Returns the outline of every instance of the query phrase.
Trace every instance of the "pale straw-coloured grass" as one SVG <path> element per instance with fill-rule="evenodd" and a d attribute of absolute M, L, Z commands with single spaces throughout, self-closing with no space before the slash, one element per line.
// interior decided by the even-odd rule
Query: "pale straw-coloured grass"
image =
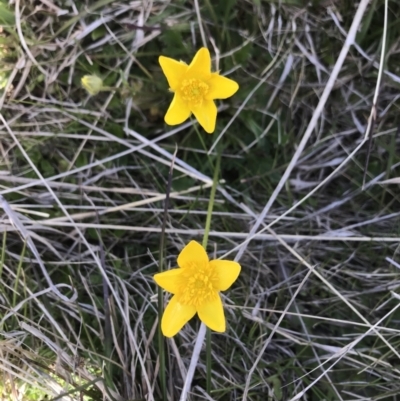
<path fill-rule="evenodd" d="M 0 400 L 63 399 L 160 400 L 156 291 L 152 276 L 156 271 L 168 171 L 174 159 L 174 171 L 165 233 L 167 266 L 175 266 L 177 253 L 192 238 L 201 241 L 213 174 L 211 164 L 222 145 L 221 173 L 209 237 L 209 252 L 217 257 L 239 260 L 243 267 L 239 280 L 223 297 L 229 329 L 224 335 L 213 335 L 213 393 L 205 394 L 206 367 L 196 321 L 186 326 L 180 334 L 167 342 L 167 389 L 171 399 L 256 400 L 295 400 L 299 399 L 354 400 L 396 399 L 400 393 L 398 361 L 399 216 L 397 130 L 399 71 L 396 67 L 399 40 L 396 12 L 388 1 L 361 1 L 354 5 L 320 1 L 313 9 L 273 2 L 239 1 L 222 11 L 213 2 L 113 1 L 61 4 L 48 0 L 36 5 L 17 1 L 12 5 L 16 21 L 7 37 L 13 67 L 4 70 L 9 80 L 0 99 L 1 151 L 0 192 L 3 212 L 0 227 L 3 237 L 0 274 Z M 170 98 L 156 59 L 160 53 L 187 60 L 201 45 L 209 46 L 218 70 L 238 80 L 242 88 L 233 100 L 220 105 L 219 130 L 212 138 L 201 131 L 193 120 L 176 127 L 165 127 L 162 118 Z M 80 86 L 80 77 L 91 72 L 100 73 L 112 90 L 90 98 Z M 198 338 L 199 360 L 191 359 Z M 371 154 L 365 177 L 363 172 L 368 150 Z"/>

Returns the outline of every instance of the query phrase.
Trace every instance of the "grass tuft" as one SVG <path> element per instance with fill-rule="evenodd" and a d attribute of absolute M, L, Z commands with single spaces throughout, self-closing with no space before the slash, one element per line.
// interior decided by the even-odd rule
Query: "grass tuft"
<path fill-rule="evenodd" d="M 221 151 L 220 180 L 216 193 L 208 242 L 209 254 L 241 261 L 242 273 L 232 288 L 223 295 L 228 326 L 226 334 L 212 334 L 211 394 L 206 394 L 206 353 L 201 354 L 191 389 L 191 400 L 396 400 L 400 397 L 399 344 L 399 205 L 399 50 L 400 14 L 396 1 L 266 1 L 262 0 L 117 2 L 109 0 L 70 2 L 0 2 L 0 92 L 0 193 L 2 202 L 0 276 L 0 400 L 108 400 L 117 401 L 160 400 L 162 396 L 157 338 L 157 291 L 151 275 L 157 272 L 166 188 L 171 163 L 174 158 L 168 213 L 165 226 L 165 266 L 175 267 L 177 254 L 190 239 L 202 240 L 216 157 Z M 164 116 L 172 97 L 157 60 L 160 54 L 187 62 L 205 44 L 213 55 L 213 68 L 239 82 L 240 90 L 231 98 L 220 102 L 216 134 L 206 135 L 193 119 L 173 128 L 165 125 Z M 167 399 L 179 400 L 200 323 L 194 319 L 165 346 Z M 85 74 L 101 77 L 105 89 L 91 97 L 80 84 Z M 355 40 L 339 64 L 337 60 L 352 34 Z"/>

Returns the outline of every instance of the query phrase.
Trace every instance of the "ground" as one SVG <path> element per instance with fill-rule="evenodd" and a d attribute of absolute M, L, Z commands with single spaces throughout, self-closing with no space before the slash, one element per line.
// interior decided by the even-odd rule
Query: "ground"
<path fill-rule="evenodd" d="M 211 369 L 206 363 L 206 346 L 200 354 L 187 400 L 333 400 L 395 400 L 400 397 L 399 224 L 399 154 L 400 12 L 397 0 L 325 1 L 282 0 L 172 1 L 26 1 L 0 2 L 1 111 L 0 118 L 0 200 L 2 204 L 0 283 L 0 400 L 179 400 L 201 323 L 194 317 L 173 339 L 158 338 L 159 293 L 152 276 L 161 269 L 175 268 L 178 254 L 190 240 L 203 241 L 210 202 L 213 209 L 207 247 L 209 257 L 236 260 L 241 264 L 241 275 L 229 290 L 222 293 L 227 325 L 226 333 L 211 333 Z M 215 133 L 207 134 L 193 117 L 176 126 L 168 126 L 163 119 L 173 96 L 158 61 L 160 55 L 189 63 L 202 46 L 210 50 L 213 70 L 239 83 L 238 93 L 220 102 Z M 89 74 L 102 78 L 102 90 L 88 93 L 80 80 Z M 210 196 L 215 181 L 215 198 Z"/>

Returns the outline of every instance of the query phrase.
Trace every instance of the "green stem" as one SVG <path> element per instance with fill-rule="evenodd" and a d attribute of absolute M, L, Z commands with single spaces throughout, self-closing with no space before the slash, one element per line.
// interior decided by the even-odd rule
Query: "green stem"
<path fill-rule="evenodd" d="M 218 152 L 216 165 L 215 167 L 213 179 L 213 184 L 211 190 L 209 202 L 204 233 L 202 245 L 205 249 L 207 247 L 208 239 L 211 223 L 211 221 L 213 209 L 215 197 L 218 181 L 218 179 L 220 168 L 221 152 Z"/>
<path fill-rule="evenodd" d="M 160 376 L 160 384 L 162 395 L 162 400 L 167 401 L 166 384 L 165 363 L 165 359 L 164 338 L 161 329 L 161 320 L 163 313 L 163 296 L 162 289 L 158 287 L 158 315 L 159 319 L 158 328 L 158 338 L 159 352 L 160 368 L 159 372 Z"/>
<path fill-rule="evenodd" d="M 165 345 L 164 338 L 161 328 L 161 323 L 162 317 L 164 310 L 163 293 L 163 289 L 160 287 L 158 287 L 158 338 L 159 352 L 160 368 L 159 372 L 160 376 L 160 384 L 162 395 L 162 400 L 167 401 L 166 371 Z M 166 191 L 166 196 L 164 205 L 164 209 L 161 233 L 160 239 L 159 256 L 159 272 L 163 273 L 164 259 L 165 237 L 165 231 L 168 211 L 169 205 L 169 200 L 171 188 L 173 170 L 174 158 L 171 164 L 169 173 L 167 186 Z"/>
<path fill-rule="evenodd" d="M 206 249 L 208 241 L 208 239 L 211 223 L 213 209 L 215 198 L 216 191 L 218 183 L 218 179 L 220 170 L 221 151 L 219 151 L 217 157 L 216 165 L 214 170 L 213 183 L 211 190 L 209 202 L 204 233 L 202 246 Z M 206 390 L 209 395 L 211 391 L 211 370 L 212 366 L 211 349 L 211 332 L 209 328 L 207 328 L 206 335 Z"/>
<path fill-rule="evenodd" d="M 211 373 L 212 367 L 211 346 L 211 331 L 207 326 L 206 333 L 206 389 L 207 393 L 211 395 Z"/>

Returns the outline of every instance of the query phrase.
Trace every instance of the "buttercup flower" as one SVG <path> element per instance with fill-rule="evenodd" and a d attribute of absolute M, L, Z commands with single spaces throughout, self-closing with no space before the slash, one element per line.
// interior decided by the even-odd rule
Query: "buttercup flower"
<path fill-rule="evenodd" d="M 219 292 L 227 290 L 232 285 L 239 275 L 241 267 L 237 262 L 225 260 L 209 260 L 205 250 L 197 241 L 190 241 L 183 249 L 179 255 L 177 261 L 179 268 L 169 270 L 162 273 L 155 274 L 154 279 L 159 286 L 173 295 L 164 312 L 161 323 L 162 332 L 167 337 L 173 337 L 197 312 L 201 321 L 212 330 L 223 333 L 226 329 L 224 312 Z"/>
<path fill-rule="evenodd" d="M 171 90 L 174 94 L 173 99 L 165 116 L 165 122 L 169 125 L 176 125 L 184 122 L 193 113 L 199 123 L 207 133 L 214 133 L 217 113 L 217 108 L 214 102 L 215 99 L 225 99 L 232 96 L 239 88 L 238 84 L 234 81 L 218 74 L 217 72 L 211 72 L 211 60 L 209 50 L 203 47 L 196 54 L 190 65 L 188 65 L 182 61 L 179 62 L 173 59 L 162 56 L 159 57 L 159 62 L 164 73 L 167 79 Z"/>
<path fill-rule="evenodd" d="M 95 75 L 86 75 L 81 78 L 81 80 L 82 86 L 86 89 L 89 94 L 93 96 L 94 95 L 98 94 L 104 87 L 103 86 L 103 82 L 101 78 Z"/>

